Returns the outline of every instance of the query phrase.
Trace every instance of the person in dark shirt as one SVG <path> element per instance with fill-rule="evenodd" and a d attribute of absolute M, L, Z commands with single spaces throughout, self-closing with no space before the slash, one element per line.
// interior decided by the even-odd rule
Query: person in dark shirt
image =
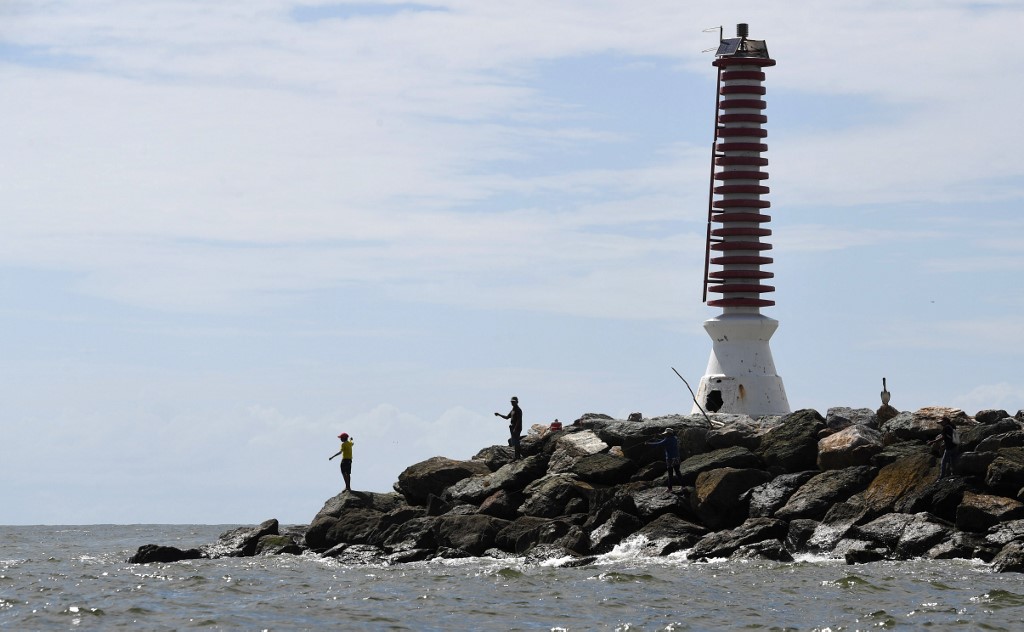
<path fill-rule="evenodd" d="M 952 421 L 948 416 L 943 416 L 941 423 L 941 433 L 934 439 L 932 443 L 942 442 L 944 447 L 940 468 L 940 479 L 953 474 L 952 470 L 959 456 L 959 447 L 956 442 L 955 435 L 955 427 Z"/>
<path fill-rule="evenodd" d="M 522 411 L 519 406 L 517 397 L 513 396 L 511 400 L 512 409 L 506 416 L 495 411 L 494 415 L 509 420 L 510 438 L 509 443 L 514 449 L 514 460 L 521 459 L 520 443 L 520 439 L 522 431 Z"/>
<path fill-rule="evenodd" d="M 673 489 L 673 473 L 677 478 L 680 486 L 682 486 L 682 475 L 680 471 L 680 458 L 678 438 L 673 429 L 665 429 L 661 435 L 662 438 L 653 440 L 647 442 L 648 445 L 657 446 L 663 446 L 668 474 L 668 490 L 670 493 Z"/>

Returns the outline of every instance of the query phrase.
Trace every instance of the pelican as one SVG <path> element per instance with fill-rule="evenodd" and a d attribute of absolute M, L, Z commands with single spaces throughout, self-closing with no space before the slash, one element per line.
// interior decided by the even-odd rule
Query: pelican
<path fill-rule="evenodd" d="M 889 404 L 890 399 L 891 395 L 886 386 L 886 379 L 884 376 L 882 379 L 883 385 L 883 389 L 880 394 L 881 398 L 882 405 L 885 406 Z"/>

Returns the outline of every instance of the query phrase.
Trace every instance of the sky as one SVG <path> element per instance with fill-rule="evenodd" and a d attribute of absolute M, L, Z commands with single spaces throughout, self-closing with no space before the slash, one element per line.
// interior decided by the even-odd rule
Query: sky
<path fill-rule="evenodd" d="M 406 466 L 436 455 L 462 459 L 505 439 L 509 397 L 518 396 L 528 425 L 597 414 L 689 414 L 691 396 L 672 368 L 697 387 L 712 348 L 701 322 L 720 313 L 701 302 L 709 156 L 714 113 L 716 26 L 729 38 L 743 21 L 779 63 L 766 71 L 775 306 L 763 311 L 781 324 L 770 344 L 792 408 L 878 407 L 883 376 L 900 411 L 936 405 L 978 410 L 1024 408 L 1024 253 L 1024 162 L 1020 159 L 1024 64 L 1014 34 L 1024 31 L 1024 5 L 1014 0 L 971 2 L 945 0 L 797 2 L 444 0 L 419 2 L 7 1 L 0 5 L 0 481 L 0 524 L 307 523 L 343 485 L 334 454 L 342 430 L 354 436 L 353 487 L 386 493 Z"/>

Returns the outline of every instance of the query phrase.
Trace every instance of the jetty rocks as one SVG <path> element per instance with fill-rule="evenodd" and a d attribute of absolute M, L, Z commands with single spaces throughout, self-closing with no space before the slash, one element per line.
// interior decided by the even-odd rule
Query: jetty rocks
<path fill-rule="evenodd" d="M 915 558 L 974 558 L 989 562 L 995 571 L 1024 572 L 1024 411 L 983 410 L 972 416 L 957 408 L 931 407 L 905 413 L 886 405 L 879 409 L 831 408 L 824 417 L 809 408 L 783 416 L 755 418 L 740 415 L 679 415 L 622 420 L 591 413 L 558 430 L 536 424 L 522 440 L 523 459 L 515 460 L 508 446 L 489 446 L 467 461 L 437 456 L 404 469 L 390 493 L 344 492 L 328 500 L 308 526 L 281 530 L 276 520 L 228 531 L 216 543 L 187 551 L 155 545 L 145 545 L 128 561 L 138 563 L 248 555 L 317 554 L 350 563 L 404 563 L 438 558 L 523 556 L 565 565 L 583 565 L 626 543 L 653 557 L 686 550 L 688 559 L 734 558 L 788 561 L 801 552 L 828 555 L 854 563 Z M 662 449 L 646 444 L 667 430 L 676 434 L 680 444 L 682 483 L 669 492 Z M 941 442 L 936 443 L 943 417 L 954 421 L 960 454 L 951 476 L 940 478 Z"/>

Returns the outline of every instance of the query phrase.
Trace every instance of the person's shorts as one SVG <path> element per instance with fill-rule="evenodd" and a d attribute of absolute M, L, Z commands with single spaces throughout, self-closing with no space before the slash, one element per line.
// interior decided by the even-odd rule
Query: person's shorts
<path fill-rule="evenodd" d="M 666 463 L 669 469 L 678 468 L 681 462 L 679 458 L 672 459 L 666 459 Z"/>
<path fill-rule="evenodd" d="M 351 474 L 352 463 L 352 459 L 343 459 L 341 462 L 340 469 L 343 474 Z"/>

